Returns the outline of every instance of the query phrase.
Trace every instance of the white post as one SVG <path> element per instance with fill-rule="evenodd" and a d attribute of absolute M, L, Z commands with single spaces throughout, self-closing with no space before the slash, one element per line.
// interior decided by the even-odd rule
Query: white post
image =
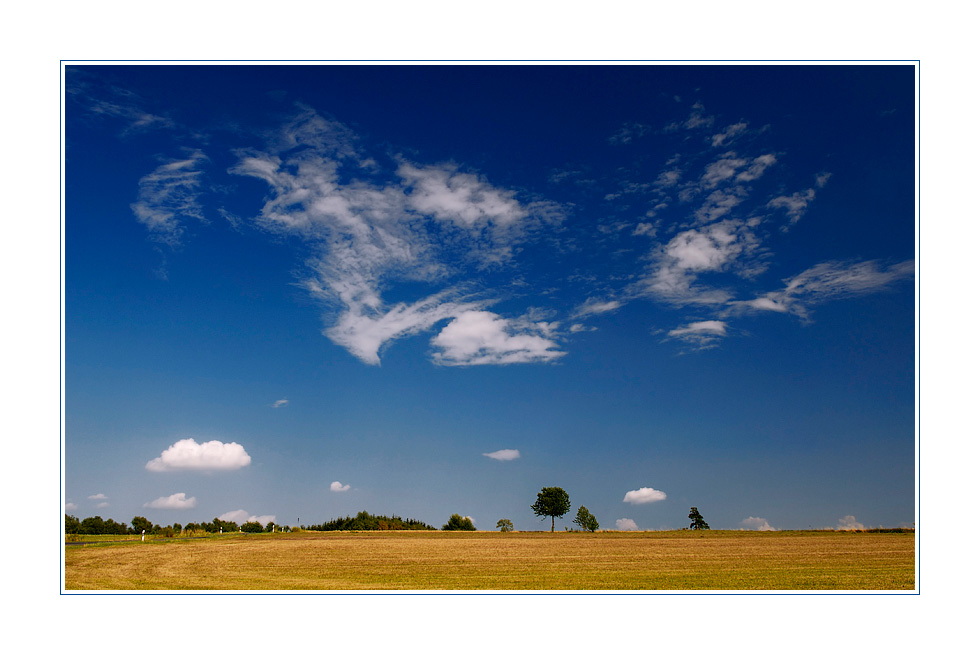
<path fill-rule="evenodd" d="M 145 541 L 145 529 L 142 529 L 141 536 L 141 542 L 144 541 Z"/>

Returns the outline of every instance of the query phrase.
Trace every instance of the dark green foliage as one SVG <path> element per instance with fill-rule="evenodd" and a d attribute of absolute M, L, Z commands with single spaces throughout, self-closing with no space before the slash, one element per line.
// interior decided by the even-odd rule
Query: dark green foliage
<path fill-rule="evenodd" d="M 218 518 L 214 518 L 211 523 L 205 525 L 204 527 L 207 532 L 212 533 L 222 533 L 237 532 L 239 527 L 237 523 L 228 521 L 222 521 Z"/>
<path fill-rule="evenodd" d="M 265 531 L 268 532 L 274 532 L 276 527 L 274 523 L 270 521 L 265 527 Z"/>
<path fill-rule="evenodd" d="M 249 533 L 259 533 L 263 532 L 263 528 L 261 524 L 257 521 L 251 521 L 244 523 L 241 527 L 242 532 Z"/>
<path fill-rule="evenodd" d="M 561 487 L 545 487 L 538 493 L 536 501 L 531 507 L 535 515 L 543 517 L 549 516 L 552 517 L 552 524 L 551 531 L 554 532 L 554 521 L 555 517 L 560 517 L 567 513 L 570 509 L 570 500 L 568 494 Z"/>
<path fill-rule="evenodd" d="M 442 530 L 453 531 L 475 531 L 476 528 L 469 517 L 463 517 L 458 514 L 452 514 L 447 524 L 442 526 Z"/>
<path fill-rule="evenodd" d="M 496 527 L 502 532 L 509 532 L 514 530 L 513 523 L 508 519 L 501 519 L 497 522 Z"/>
<path fill-rule="evenodd" d="M 318 525 L 302 526 L 305 530 L 318 531 L 404 530 L 434 530 L 434 527 L 414 519 L 405 520 L 397 516 L 374 516 L 365 511 L 361 511 L 354 517 L 338 518 Z"/>
<path fill-rule="evenodd" d="M 134 531 L 138 534 L 142 534 L 143 530 L 150 532 L 154 526 L 147 518 L 140 516 L 136 516 L 130 521 Z"/>
<path fill-rule="evenodd" d="M 75 516 L 65 514 L 65 534 L 77 534 L 80 526 L 80 520 Z"/>
<path fill-rule="evenodd" d="M 710 528 L 696 507 L 691 507 L 691 511 L 688 517 L 692 521 L 690 525 L 690 529 L 695 530 L 708 530 Z"/>
<path fill-rule="evenodd" d="M 580 506 L 577 513 L 576 518 L 572 521 L 579 525 L 582 529 L 590 532 L 594 532 L 599 528 L 599 524 L 595 516 L 591 514 L 585 506 Z"/>

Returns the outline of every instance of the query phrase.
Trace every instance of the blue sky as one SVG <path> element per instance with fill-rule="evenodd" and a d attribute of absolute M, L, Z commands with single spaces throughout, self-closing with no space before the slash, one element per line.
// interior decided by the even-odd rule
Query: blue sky
<path fill-rule="evenodd" d="M 713 528 L 744 529 L 912 525 L 915 514 L 915 68 L 909 65 L 587 66 L 192 66 L 69 66 L 65 73 L 65 500 L 68 513 L 127 521 L 140 514 L 161 525 L 224 518 L 310 524 L 364 510 L 443 524 L 452 512 L 467 515 L 483 530 L 508 517 L 518 529 L 547 529 L 529 508 L 542 485 L 566 488 L 574 509 L 586 505 L 604 528 L 683 528 L 694 504 Z"/>

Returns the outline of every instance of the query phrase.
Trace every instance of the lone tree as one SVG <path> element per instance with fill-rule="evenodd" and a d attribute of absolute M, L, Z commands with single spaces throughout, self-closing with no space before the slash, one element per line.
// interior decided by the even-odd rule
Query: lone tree
<path fill-rule="evenodd" d="M 495 526 L 502 532 L 509 532 L 514 530 L 513 523 L 508 519 L 503 518 L 499 520 Z"/>
<path fill-rule="evenodd" d="M 449 531 L 457 531 L 462 530 L 469 531 L 473 531 L 477 530 L 469 517 L 463 517 L 458 514 L 452 514 L 447 523 L 442 526 L 442 530 Z"/>
<path fill-rule="evenodd" d="M 552 517 L 552 524 L 551 531 L 554 532 L 554 521 L 555 517 L 560 517 L 567 513 L 570 509 L 570 502 L 568 494 L 561 487 L 545 487 L 538 493 L 536 502 L 531 507 L 535 515 L 543 517 L 549 516 Z"/>
<path fill-rule="evenodd" d="M 697 530 L 708 530 L 710 528 L 696 507 L 692 507 L 688 518 L 691 519 L 690 529 Z"/>
<path fill-rule="evenodd" d="M 590 532 L 594 532 L 599 528 L 599 524 L 595 516 L 584 506 L 579 507 L 576 517 L 573 521 L 574 523 L 579 525 L 582 529 Z"/>

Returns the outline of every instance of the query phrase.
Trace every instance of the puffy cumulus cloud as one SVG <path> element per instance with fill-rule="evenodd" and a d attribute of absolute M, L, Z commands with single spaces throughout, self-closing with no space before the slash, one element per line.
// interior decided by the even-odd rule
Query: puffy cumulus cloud
<path fill-rule="evenodd" d="M 92 495 L 88 496 L 89 501 L 90 500 L 94 500 L 101 501 L 108 500 L 108 497 L 104 494 L 100 493 Z"/>
<path fill-rule="evenodd" d="M 165 497 L 161 497 L 144 504 L 142 507 L 158 509 L 187 509 L 196 507 L 198 500 L 194 497 L 187 497 L 184 492 L 179 492 Z"/>
<path fill-rule="evenodd" d="M 626 493 L 622 502 L 633 504 L 645 504 L 665 500 L 667 497 L 666 493 L 649 487 L 643 487 L 636 490 L 632 490 Z"/>
<path fill-rule="evenodd" d="M 330 485 L 330 490 L 333 492 L 344 492 L 348 491 L 351 487 L 348 483 L 347 485 L 341 483 L 340 481 L 333 481 Z"/>
<path fill-rule="evenodd" d="M 516 449 L 502 449 L 488 453 L 483 453 L 483 456 L 500 461 L 509 461 L 517 459 L 520 457 L 520 452 Z"/>
<path fill-rule="evenodd" d="M 553 361 L 565 354 L 551 337 L 555 329 L 555 324 L 544 322 L 534 322 L 518 319 L 507 319 L 488 311 L 466 311 L 449 323 L 431 342 L 437 350 L 432 357 L 435 362 L 444 365 L 461 366 L 491 364 L 505 364 Z"/>
<path fill-rule="evenodd" d="M 509 226 L 527 217 L 529 211 L 515 199 L 516 192 L 494 188 L 485 180 L 473 174 L 461 172 L 450 166 L 433 166 L 419 167 L 404 162 L 396 172 L 403 180 L 407 193 L 408 205 L 412 210 L 435 217 L 440 220 L 453 222 L 468 229 L 480 228 L 484 226 Z"/>
<path fill-rule="evenodd" d="M 855 515 L 848 515 L 838 519 L 838 524 L 835 529 L 844 531 L 859 530 L 864 530 L 865 526 L 861 523 L 857 521 Z"/>
<path fill-rule="evenodd" d="M 631 519 L 625 518 L 621 518 L 616 520 L 615 524 L 617 530 L 628 531 L 635 531 L 639 529 L 635 521 Z"/>
<path fill-rule="evenodd" d="M 74 511 L 78 509 L 78 505 L 75 503 L 70 501 L 65 503 L 65 511 Z"/>
<path fill-rule="evenodd" d="M 233 522 L 240 525 L 249 522 L 257 522 L 264 526 L 271 522 L 275 523 L 276 515 L 253 515 L 242 509 L 227 512 L 217 517 L 221 521 Z"/>
<path fill-rule="evenodd" d="M 771 527 L 767 520 L 763 518 L 753 517 L 750 516 L 739 523 L 740 529 L 743 530 L 766 531 L 774 531 L 776 528 Z"/>
<path fill-rule="evenodd" d="M 192 438 L 177 441 L 159 456 L 146 464 L 146 469 L 155 472 L 180 471 L 186 470 L 195 471 L 209 471 L 234 470 L 250 465 L 251 458 L 240 444 L 234 442 L 226 443 L 214 440 L 199 444 Z"/>

